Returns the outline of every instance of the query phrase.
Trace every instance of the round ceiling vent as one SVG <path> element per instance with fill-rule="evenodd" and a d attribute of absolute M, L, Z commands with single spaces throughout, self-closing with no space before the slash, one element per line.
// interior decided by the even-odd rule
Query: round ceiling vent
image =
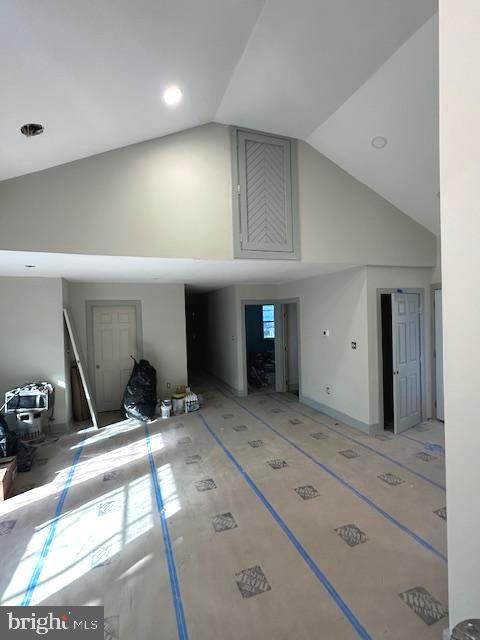
<path fill-rule="evenodd" d="M 383 136 L 377 136 L 373 138 L 372 138 L 371 142 L 372 146 L 376 149 L 382 149 L 386 147 L 387 145 L 387 138 Z"/>
<path fill-rule="evenodd" d="M 21 133 L 28 138 L 42 134 L 44 131 L 44 126 L 40 124 L 36 123 L 28 123 L 23 125 L 20 129 Z"/>

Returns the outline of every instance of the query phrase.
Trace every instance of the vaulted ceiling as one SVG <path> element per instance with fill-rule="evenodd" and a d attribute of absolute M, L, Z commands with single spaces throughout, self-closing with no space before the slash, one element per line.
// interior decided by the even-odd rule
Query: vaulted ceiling
<path fill-rule="evenodd" d="M 436 0 L 138 0 L 42 0 L 4 0 L 0 5 L 0 180 L 16 176 L 215 120 L 304 139 L 339 165 L 435 233 L 439 230 L 437 80 L 438 73 Z M 181 86 L 185 98 L 177 108 L 166 107 L 161 98 L 164 88 L 173 84 Z M 44 135 L 27 141 L 18 131 L 25 122 L 41 122 L 45 127 Z M 380 135 L 388 140 L 384 149 L 375 149 L 370 141 Z"/>

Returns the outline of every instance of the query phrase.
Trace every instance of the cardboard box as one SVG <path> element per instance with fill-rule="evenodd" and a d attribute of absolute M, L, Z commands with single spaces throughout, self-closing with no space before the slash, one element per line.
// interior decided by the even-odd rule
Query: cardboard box
<path fill-rule="evenodd" d="M 17 466 L 16 455 L 11 457 L 0 458 L 0 501 L 6 500 L 10 495 L 12 491 L 14 479 L 16 474 Z"/>

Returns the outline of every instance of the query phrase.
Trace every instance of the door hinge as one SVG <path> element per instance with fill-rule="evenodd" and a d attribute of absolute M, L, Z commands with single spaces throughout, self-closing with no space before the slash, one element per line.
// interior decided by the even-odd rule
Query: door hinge
<path fill-rule="evenodd" d="M 239 236 L 240 243 L 244 242 L 243 241 L 243 233 L 240 233 Z"/>
<path fill-rule="evenodd" d="M 240 184 L 237 184 L 237 192 L 239 195 L 241 191 L 241 187 Z"/>

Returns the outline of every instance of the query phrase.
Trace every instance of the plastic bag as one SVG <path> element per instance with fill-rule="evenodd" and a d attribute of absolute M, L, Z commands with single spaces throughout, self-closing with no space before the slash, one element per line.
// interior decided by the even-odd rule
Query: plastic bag
<path fill-rule="evenodd" d="M 35 452 L 34 448 L 21 441 L 15 432 L 9 430 L 4 416 L 0 413 L 0 457 L 17 456 L 17 470 L 20 472 L 27 472 L 31 469 Z"/>
<path fill-rule="evenodd" d="M 141 359 L 138 363 L 134 358 L 134 366 L 129 380 L 126 387 L 123 400 L 123 409 L 126 416 L 143 421 L 147 421 L 155 416 L 155 410 L 157 402 L 157 377 L 155 368 L 146 360 Z"/>

